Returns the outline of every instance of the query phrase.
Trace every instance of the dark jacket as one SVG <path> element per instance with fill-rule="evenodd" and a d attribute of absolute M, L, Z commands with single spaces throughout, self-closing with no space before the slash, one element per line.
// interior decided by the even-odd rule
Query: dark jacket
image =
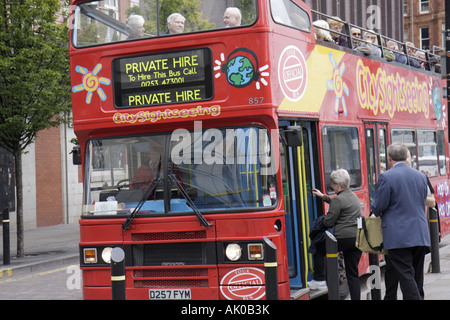
<path fill-rule="evenodd" d="M 357 226 L 357 218 L 361 216 L 362 212 L 360 202 L 356 195 L 351 190 L 347 189 L 338 193 L 336 197 L 332 198 L 325 195 L 323 198 L 324 201 L 330 204 L 327 215 L 323 222 L 326 227 L 336 226 L 334 234 L 337 239 L 356 238 Z"/>
<path fill-rule="evenodd" d="M 309 248 L 308 252 L 314 254 L 316 253 L 317 246 L 321 244 L 325 241 L 325 231 L 329 231 L 330 233 L 334 234 L 334 226 L 330 228 L 326 227 L 323 223 L 324 219 L 327 216 L 323 215 L 319 217 L 312 223 L 310 230 L 309 236 L 311 240 L 311 244 Z"/>
<path fill-rule="evenodd" d="M 425 209 L 425 202 L 428 192 L 426 175 L 410 167 L 404 162 L 399 162 L 392 168 L 382 173 L 379 177 L 377 185 L 377 192 L 375 197 L 371 204 L 371 210 L 377 216 L 381 216 L 382 222 L 383 239 L 384 249 L 388 249 L 406 248 L 418 246 L 430 246 L 430 240 L 429 229 Z"/>

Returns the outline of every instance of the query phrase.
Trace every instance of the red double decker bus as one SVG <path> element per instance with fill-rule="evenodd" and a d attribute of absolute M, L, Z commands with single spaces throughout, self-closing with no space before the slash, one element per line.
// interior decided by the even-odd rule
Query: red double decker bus
<path fill-rule="evenodd" d="M 266 299 L 264 238 L 270 239 L 277 248 L 278 295 L 280 299 L 309 299 L 311 294 L 306 284 L 315 270 L 308 249 L 310 224 L 327 210 L 312 194 L 311 189 L 318 188 L 332 194 L 329 184 L 330 172 L 343 167 L 350 172 L 352 189 L 358 196 L 365 213 L 369 213 L 371 195 L 379 174 L 386 169 L 385 149 L 390 142 L 402 141 L 414 151 L 417 168 L 427 173 L 436 189 L 442 235 L 449 232 L 448 137 L 446 100 L 443 95 L 444 82 L 429 59 L 423 60 L 424 69 L 367 56 L 352 49 L 316 40 L 313 25 L 313 13 L 301 0 L 234 0 L 235 8 L 227 8 L 226 1 L 193 1 L 193 6 L 177 7 L 170 1 L 147 0 L 72 1 L 70 56 L 72 77 L 74 128 L 80 144 L 84 179 L 84 206 L 80 221 L 80 264 L 83 274 L 84 299 L 111 299 L 110 251 L 119 246 L 125 251 L 127 299 Z M 368 263 L 365 255 L 360 266 L 361 274 L 367 271 Z M 343 31 L 352 44 L 358 41 Z M 408 57 L 406 50 L 395 53 Z"/>

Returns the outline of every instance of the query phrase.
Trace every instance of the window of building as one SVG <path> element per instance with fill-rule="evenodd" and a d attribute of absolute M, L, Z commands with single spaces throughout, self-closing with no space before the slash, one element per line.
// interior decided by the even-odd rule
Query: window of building
<path fill-rule="evenodd" d="M 117 0 L 105 0 L 104 2 L 105 6 L 107 6 L 117 8 Z"/>
<path fill-rule="evenodd" d="M 410 41 L 409 36 L 409 30 L 406 28 L 405 28 L 403 33 L 404 39 L 404 41 Z"/>
<path fill-rule="evenodd" d="M 430 39 L 429 28 L 427 27 L 422 27 L 424 28 L 420 28 L 420 45 L 422 50 L 429 50 L 430 48 Z"/>
<path fill-rule="evenodd" d="M 428 0 L 420 0 L 420 4 L 419 11 L 421 13 L 429 13 L 430 9 L 430 1 Z"/>
<path fill-rule="evenodd" d="M 409 7 L 407 1 L 404 1 L 403 4 L 403 15 L 405 16 L 409 16 Z"/>

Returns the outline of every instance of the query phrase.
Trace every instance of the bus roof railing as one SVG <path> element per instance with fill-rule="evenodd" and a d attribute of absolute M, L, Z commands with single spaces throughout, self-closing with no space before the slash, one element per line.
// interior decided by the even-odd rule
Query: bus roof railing
<path fill-rule="evenodd" d="M 406 64 L 418 68 L 439 73 L 441 72 L 440 55 L 435 53 L 435 47 L 433 47 L 433 53 L 428 52 L 430 51 L 414 47 L 412 43 L 400 41 L 383 35 L 372 30 L 361 27 L 350 23 L 339 18 L 322 13 L 315 10 L 310 11 L 318 17 L 314 21 L 322 19 L 328 21 L 332 20 L 342 24 L 343 27 L 340 32 L 326 28 L 314 25 L 314 28 L 320 29 L 328 32 L 331 34 L 337 34 L 346 38 L 349 49 L 355 50 L 358 43 L 365 43 L 373 45 L 381 49 L 381 57 L 386 59 L 386 53 L 390 51 L 394 53 L 405 57 Z M 351 32 L 353 28 L 359 29 L 363 33 L 372 33 L 376 35 L 378 40 L 378 44 L 374 44 L 363 39 L 363 37 L 359 38 L 353 36 Z M 390 40 L 398 45 L 398 50 L 388 48 L 387 45 Z M 410 48 L 410 53 L 408 52 L 408 48 Z"/>

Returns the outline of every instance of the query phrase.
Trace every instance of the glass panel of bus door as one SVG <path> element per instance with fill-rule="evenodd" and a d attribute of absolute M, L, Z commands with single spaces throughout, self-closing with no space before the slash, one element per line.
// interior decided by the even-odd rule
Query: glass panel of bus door
<path fill-rule="evenodd" d="M 380 173 L 386 170 L 387 166 L 386 151 L 387 146 L 386 135 L 386 124 L 370 123 L 366 123 L 365 126 L 366 161 L 367 165 L 368 184 L 369 194 L 369 201 L 371 202 L 375 196 L 376 186 L 377 180 Z"/>
<path fill-rule="evenodd" d="M 317 153 L 317 135 L 313 129 L 316 125 L 310 122 L 280 121 L 280 132 L 288 126 L 296 125 L 302 127 L 302 147 L 293 147 L 289 146 L 285 143 L 280 144 L 281 165 L 285 211 L 286 231 L 290 284 L 291 287 L 300 288 L 306 287 L 306 281 L 310 280 L 313 268 L 312 263 L 312 256 L 307 252 L 310 244 L 309 231 L 311 223 L 316 219 L 318 207 L 316 203 L 314 203 L 311 191 L 315 184 L 315 176 L 319 175 L 315 173 L 319 168 L 314 167 L 317 162 L 313 160 L 318 158 L 313 155 Z"/>

